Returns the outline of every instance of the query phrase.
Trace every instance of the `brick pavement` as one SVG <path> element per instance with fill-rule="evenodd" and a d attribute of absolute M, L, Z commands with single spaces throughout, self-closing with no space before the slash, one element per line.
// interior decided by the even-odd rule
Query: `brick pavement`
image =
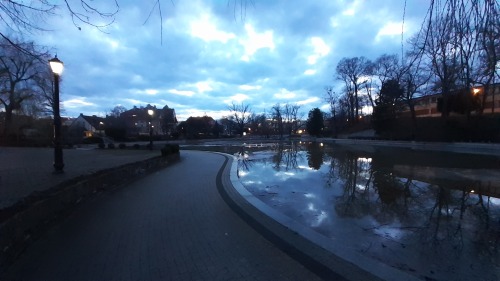
<path fill-rule="evenodd" d="M 78 206 L 72 214 L 30 247 L 0 279 L 31 280 L 319 280 L 318 276 L 312 273 L 301 264 L 280 250 L 256 231 L 237 215 L 222 199 L 217 188 L 217 177 L 225 156 L 206 152 L 182 151 L 180 162 L 122 188 L 104 194 Z"/>

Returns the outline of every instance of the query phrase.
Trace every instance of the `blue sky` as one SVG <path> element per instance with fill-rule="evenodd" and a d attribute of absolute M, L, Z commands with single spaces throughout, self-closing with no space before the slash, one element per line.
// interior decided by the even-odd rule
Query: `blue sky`
<path fill-rule="evenodd" d="M 228 115 L 228 104 L 249 103 L 253 112 L 262 113 L 278 103 L 300 104 L 305 117 L 310 109 L 318 107 L 326 111 L 328 107 L 324 101 L 325 86 L 341 87 L 335 79 L 335 67 L 342 57 L 364 56 L 372 60 L 385 53 L 401 54 L 404 2 L 400 0 L 311 1 L 223 0 L 162 0 L 163 34 L 160 29 L 160 18 L 156 10 L 144 24 L 155 1 L 119 0 L 120 9 L 113 24 L 101 31 L 90 26 L 82 25 L 81 31 L 73 25 L 70 17 L 61 9 L 60 15 L 47 19 L 46 25 L 53 31 L 34 34 L 34 39 L 40 44 L 52 47 L 65 64 L 61 91 L 64 115 L 74 117 L 80 114 L 103 116 L 118 104 L 128 108 L 149 104 L 161 107 L 166 105 L 175 109 L 179 120 L 206 115 L 218 118 Z M 429 2 L 422 0 L 407 0 L 404 21 L 403 41 L 418 31 L 425 17 Z M 105 1 L 102 7 L 112 9 L 113 1 Z M 240 3 L 248 4 L 241 9 Z"/>

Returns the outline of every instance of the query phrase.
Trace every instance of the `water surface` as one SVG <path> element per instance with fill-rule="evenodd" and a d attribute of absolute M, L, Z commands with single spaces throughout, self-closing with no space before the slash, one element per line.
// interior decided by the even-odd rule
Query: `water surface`
<path fill-rule="evenodd" d="M 496 157 L 450 153 L 415 151 L 408 149 L 362 146 L 350 147 L 298 142 L 294 143 L 269 144 L 258 147 L 254 145 L 242 146 L 235 152 L 235 147 L 224 147 L 225 152 L 234 152 L 238 157 L 238 175 L 242 185 L 261 200 L 286 215 L 331 239 L 332 243 L 339 243 L 355 251 L 428 280 L 498 280 L 500 275 L 500 159 Z"/>

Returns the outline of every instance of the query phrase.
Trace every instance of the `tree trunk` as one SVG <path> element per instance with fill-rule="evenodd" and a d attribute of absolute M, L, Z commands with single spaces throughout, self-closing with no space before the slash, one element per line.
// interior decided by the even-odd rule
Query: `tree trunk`
<path fill-rule="evenodd" d="M 410 100 L 409 99 L 408 103 L 410 110 L 413 128 L 412 129 L 413 133 L 412 134 L 412 139 L 415 140 L 415 138 L 417 131 L 417 123 L 416 114 L 413 102 Z"/>
<path fill-rule="evenodd" d="M 12 108 L 9 104 L 8 106 L 5 106 L 5 116 L 4 125 L 4 129 L 3 133 L 4 137 L 8 137 L 12 130 L 11 131 L 12 125 Z"/>
<path fill-rule="evenodd" d="M 359 117 L 359 107 L 358 90 L 358 86 L 356 82 L 354 84 L 355 100 L 355 122 L 357 122 Z"/>

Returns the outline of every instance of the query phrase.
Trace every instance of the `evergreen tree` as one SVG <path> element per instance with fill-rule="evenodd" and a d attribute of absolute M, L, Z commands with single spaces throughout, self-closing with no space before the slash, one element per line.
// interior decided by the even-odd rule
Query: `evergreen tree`
<path fill-rule="evenodd" d="M 323 114 L 319 108 L 314 108 L 309 112 L 307 121 L 306 126 L 308 133 L 313 136 L 320 136 L 324 127 L 324 118 Z"/>

